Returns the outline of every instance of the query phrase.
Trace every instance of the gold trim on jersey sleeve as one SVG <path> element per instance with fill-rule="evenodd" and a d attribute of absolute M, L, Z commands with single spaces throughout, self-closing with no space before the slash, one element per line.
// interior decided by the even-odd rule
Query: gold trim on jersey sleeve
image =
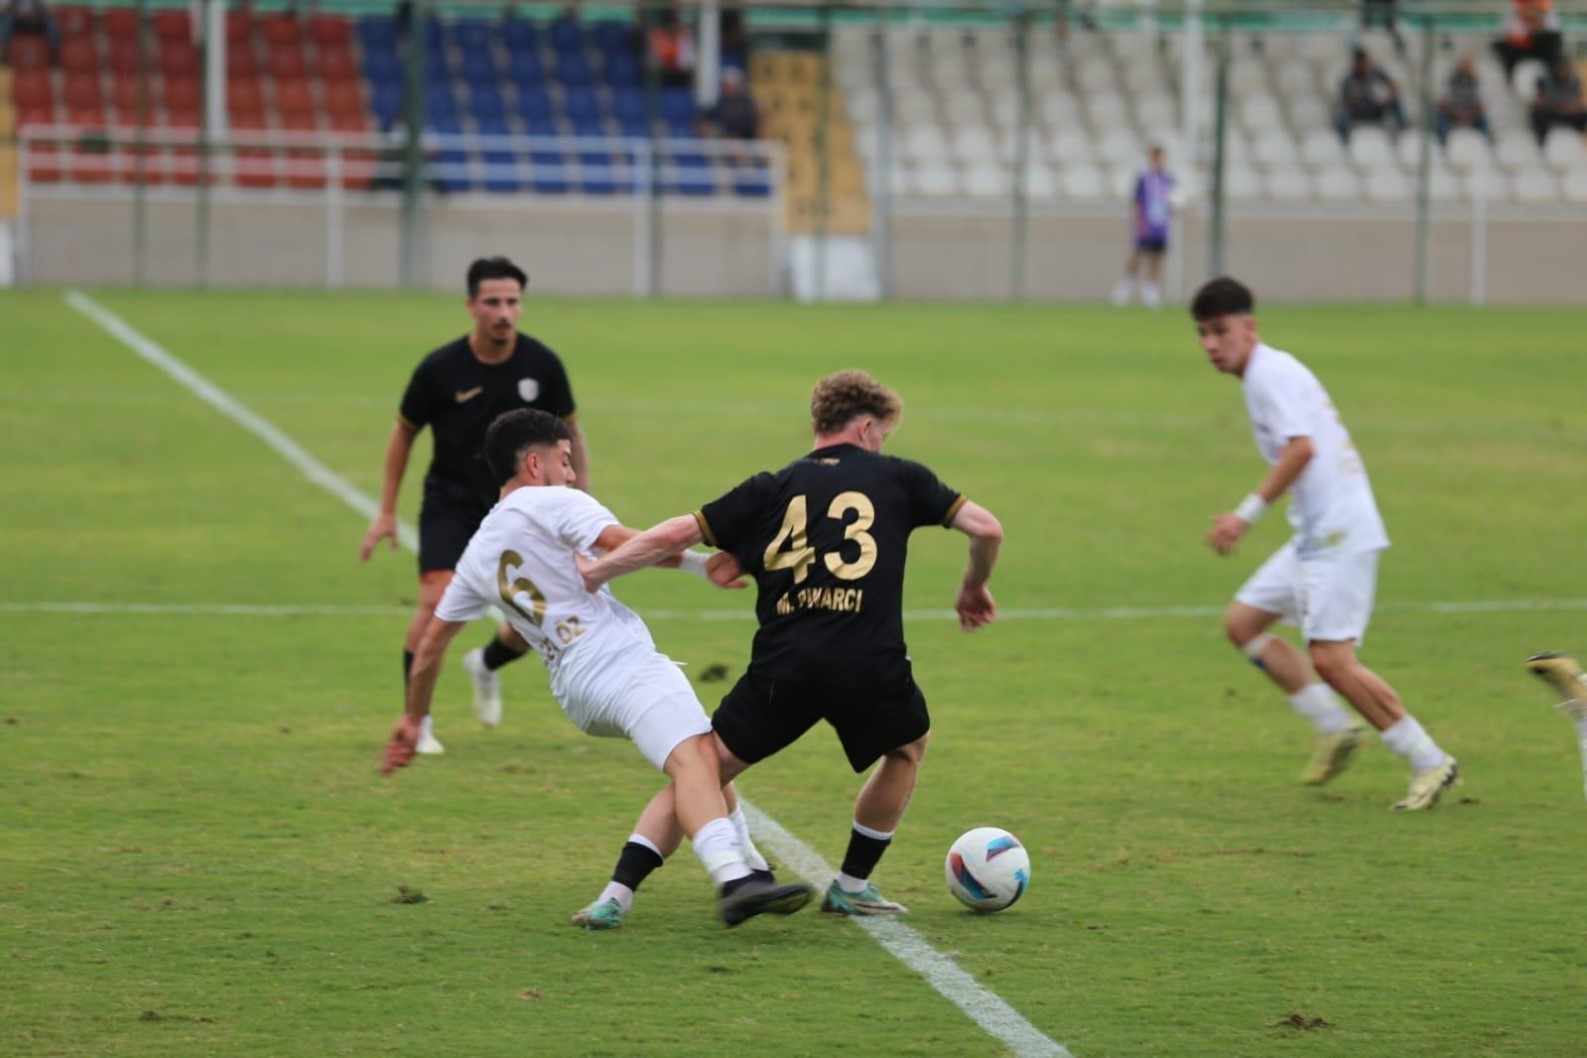
<path fill-rule="evenodd" d="M 721 549 L 703 512 L 698 510 L 692 514 L 700 529 L 704 541 L 709 547 Z"/>
<path fill-rule="evenodd" d="M 399 410 L 396 417 L 399 422 L 410 429 L 417 431 L 422 428 L 409 420 Z"/>
<path fill-rule="evenodd" d="M 945 527 L 951 527 L 952 522 L 964 505 L 968 501 L 965 495 L 959 494 L 950 506 L 943 518 L 941 524 Z"/>
<path fill-rule="evenodd" d="M 576 410 L 562 417 L 562 421 L 567 424 L 571 425 L 575 424 L 577 417 L 577 412 Z"/>

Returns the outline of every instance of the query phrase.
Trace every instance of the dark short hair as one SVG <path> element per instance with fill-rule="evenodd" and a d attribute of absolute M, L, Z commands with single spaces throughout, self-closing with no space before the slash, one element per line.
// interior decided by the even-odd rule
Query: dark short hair
<path fill-rule="evenodd" d="M 504 485 L 514 477 L 525 452 L 534 447 L 552 446 L 563 440 L 571 440 L 571 431 L 561 418 L 540 409 L 520 408 L 502 414 L 491 423 L 485 435 L 484 446 L 485 458 L 498 485 Z"/>
<path fill-rule="evenodd" d="M 1196 293 L 1189 307 L 1194 320 L 1203 321 L 1223 316 L 1252 314 L 1255 307 L 1255 299 L 1250 289 L 1238 281 L 1228 277 L 1220 277 L 1205 284 Z"/>
<path fill-rule="evenodd" d="M 481 283 L 488 280 L 501 279 L 512 279 L 517 281 L 521 290 L 527 288 L 528 282 L 527 274 L 509 259 L 501 256 L 473 260 L 467 272 L 467 291 L 470 298 L 476 297 Z"/>

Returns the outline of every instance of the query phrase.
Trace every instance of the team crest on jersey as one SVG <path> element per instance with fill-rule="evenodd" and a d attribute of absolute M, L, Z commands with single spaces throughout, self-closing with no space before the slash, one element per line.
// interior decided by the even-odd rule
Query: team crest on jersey
<path fill-rule="evenodd" d="M 523 378 L 518 381 L 518 391 L 522 400 L 531 404 L 538 397 L 540 390 L 537 380 L 530 378 Z"/>

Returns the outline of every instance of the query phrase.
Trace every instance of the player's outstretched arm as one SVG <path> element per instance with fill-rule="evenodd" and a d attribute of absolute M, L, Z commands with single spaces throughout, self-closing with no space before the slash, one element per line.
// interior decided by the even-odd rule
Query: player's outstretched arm
<path fill-rule="evenodd" d="M 389 539 L 392 550 L 398 548 L 398 531 L 395 511 L 398 493 L 417 431 L 400 419 L 394 424 L 385 455 L 382 496 L 379 511 L 367 529 L 360 548 L 361 562 L 369 559 L 382 538 Z"/>
<path fill-rule="evenodd" d="M 704 539 L 696 518 L 691 514 L 669 519 L 629 539 L 597 561 L 592 562 L 579 555 L 577 562 L 587 590 L 593 592 L 614 578 L 652 566 Z"/>
<path fill-rule="evenodd" d="M 419 644 L 409 673 L 404 714 L 395 725 L 383 755 L 382 770 L 386 775 L 410 763 L 415 752 L 421 725 L 429 712 L 442 661 L 449 644 L 466 623 L 432 618 Z"/>
<path fill-rule="evenodd" d="M 987 585 L 998 557 L 1003 537 L 1002 525 L 988 510 L 971 501 L 965 501 L 949 525 L 970 537 L 969 560 L 955 604 L 962 630 L 972 631 L 996 618 L 996 605 Z"/>

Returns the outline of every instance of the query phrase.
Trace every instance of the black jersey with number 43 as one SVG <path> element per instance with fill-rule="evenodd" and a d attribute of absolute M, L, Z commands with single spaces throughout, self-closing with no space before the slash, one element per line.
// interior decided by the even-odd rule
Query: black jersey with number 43
<path fill-rule="evenodd" d="M 902 626 L 902 593 L 909 535 L 917 526 L 949 525 L 965 500 L 921 464 L 843 444 L 815 450 L 777 472 L 757 474 L 695 514 L 707 543 L 734 554 L 757 583 L 757 629 L 750 669 L 762 678 L 861 686 L 893 684 L 911 675 Z"/>

